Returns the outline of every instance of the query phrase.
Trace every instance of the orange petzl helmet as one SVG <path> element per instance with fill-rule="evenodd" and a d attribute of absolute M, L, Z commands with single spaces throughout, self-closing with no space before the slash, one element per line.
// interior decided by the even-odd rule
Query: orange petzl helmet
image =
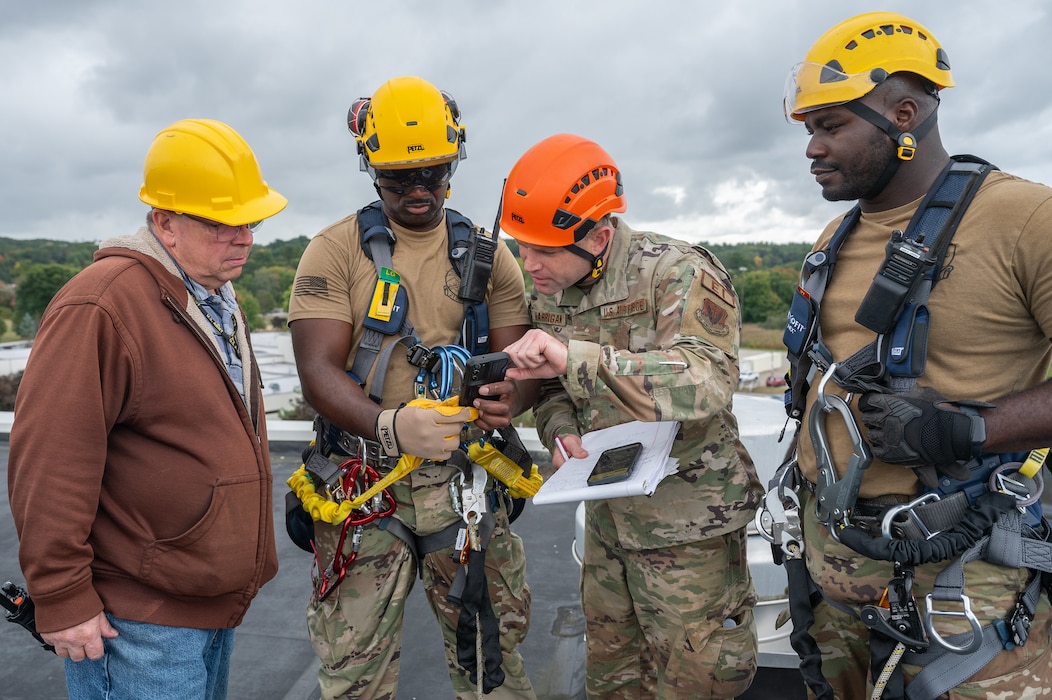
<path fill-rule="evenodd" d="M 513 167 L 505 183 L 502 196 L 500 227 L 506 234 L 523 243 L 545 247 L 562 247 L 575 245 L 607 214 L 626 211 L 621 175 L 611 156 L 597 144 L 585 138 L 570 134 L 559 134 L 543 140 L 524 153 Z"/>

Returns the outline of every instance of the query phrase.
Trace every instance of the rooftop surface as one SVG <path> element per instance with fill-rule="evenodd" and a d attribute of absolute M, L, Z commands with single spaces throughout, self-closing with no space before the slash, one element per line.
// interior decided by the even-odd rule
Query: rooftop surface
<path fill-rule="evenodd" d="M 274 509 L 280 567 L 277 577 L 263 587 L 238 631 L 232 665 L 229 700 L 314 700 L 319 697 L 316 679 L 317 663 L 306 632 L 304 612 L 310 593 L 309 573 L 311 556 L 294 546 L 283 531 L 285 478 L 300 465 L 299 444 L 285 442 L 271 445 L 274 475 Z M 527 558 L 527 578 L 533 594 L 531 630 L 520 649 L 540 700 L 569 700 L 582 698 L 583 636 L 573 633 L 580 623 L 579 568 L 572 554 L 576 503 L 537 506 L 529 504 L 512 528 L 524 539 Z M 407 602 L 399 699 L 428 700 L 453 697 L 441 649 L 441 637 L 418 582 Z M 0 666 L 0 696 L 8 700 L 67 700 L 62 660 L 40 648 L 32 637 L 19 626 L 0 622 L 0 653 L 5 661 Z M 8 444 L 0 440 L 0 581 L 23 582 L 17 562 L 17 542 L 6 493 Z M 796 670 L 772 669 L 760 676 L 744 698 L 803 698 L 802 684 Z"/>

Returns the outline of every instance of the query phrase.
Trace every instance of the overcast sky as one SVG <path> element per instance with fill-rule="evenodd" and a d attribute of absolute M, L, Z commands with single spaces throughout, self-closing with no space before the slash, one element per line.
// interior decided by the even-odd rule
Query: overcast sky
<path fill-rule="evenodd" d="M 808 171 L 805 130 L 785 123 L 781 102 L 787 72 L 828 27 L 853 15 L 876 9 L 903 12 L 927 27 L 948 52 L 957 88 L 944 91 L 939 123 L 948 151 L 975 153 L 1020 176 L 1052 184 L 1052 18 L 1047 0 L 932 0 L 875 4 L 846 0 L 650 0 L 465 0 L 458 2 L 323 0 L 0 0 L 0 237 L 95 241 L 139 227 L 145 210 L 137 196 L 145 153 L 156 132 L 180 118 L 215 118 L 228 123 L 244 136 L 259 158 L 265 179 L 291 203 L 256 236 L 260 243 L 309 235 L 375 198 L 369 178 L 360 171 L 345 117 L 350 103 L 396 75 L 420 75 L 455 96 L 466 127 L 468 156 L 454 176 L 450 205 L 490 228 L 496 212 L 502 180 L 525 149 L 553 133 L 572 132 L 594 139 L 609 151 L 623 172 L 630 225 L 699 242 L 810 241 L 845 204 L 825 202 Z"/>

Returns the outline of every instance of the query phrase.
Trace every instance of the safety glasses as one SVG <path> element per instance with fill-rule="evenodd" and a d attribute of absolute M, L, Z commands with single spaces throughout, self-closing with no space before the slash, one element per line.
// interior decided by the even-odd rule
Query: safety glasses
<path fill-rule="evenodd" d="M 375 178 L 377 186 L 396 195 L 402 195 L 420 185 L 429 192 L 447 187 L 452 175 L 451 166 L 447 163 L 435 167 L 400 170 L 375 170 Z M 381 183 L 380 179 L 393 182 L 394 184 Z"/>
<path fill-rule="evenodd" d="M 226 243 L 233 241 L 239 234 L 243 226 L 248 228 L 250 232 L 254 233 L 260 229 L 263 223 L 262 220 L 246 224 L 234 226 L 217 222 L 190 214 L 182 213 L 180 215 L 202 224 L 209 228 L 214 232 L 217 242 Z"/>

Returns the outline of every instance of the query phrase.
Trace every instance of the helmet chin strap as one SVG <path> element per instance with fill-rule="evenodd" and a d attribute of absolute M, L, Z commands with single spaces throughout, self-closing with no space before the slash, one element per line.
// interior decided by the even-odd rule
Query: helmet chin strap
<path fill-rule="evenodd" d="M 591 270 L 574 283 L 574 286 L 587 286 L 600 278 L 604 270 L 604 257 L 609 247 L 609 241 L 602 251 L 597 255 L 593 255 L 589 252 L 575 244 L 567 245 L 566 249 L 589 262 L 591 266 Z"/>
<path fill-rule="evenodd" d="M 882 115 L 864 104 L 858 99 L 843 105 L 849 110 L 886 133 L 896 144 L 896 159 L 890 162 L 875 185 L 861 198 L 868 200 L 872 199 L 879 195 L 894 176 L 902 162 L 912 160 L 915 154 L 920 140 L 929 133 L 936 123 L 936 109 L 918 126 L 914 132 L 904 132 Z"/>

